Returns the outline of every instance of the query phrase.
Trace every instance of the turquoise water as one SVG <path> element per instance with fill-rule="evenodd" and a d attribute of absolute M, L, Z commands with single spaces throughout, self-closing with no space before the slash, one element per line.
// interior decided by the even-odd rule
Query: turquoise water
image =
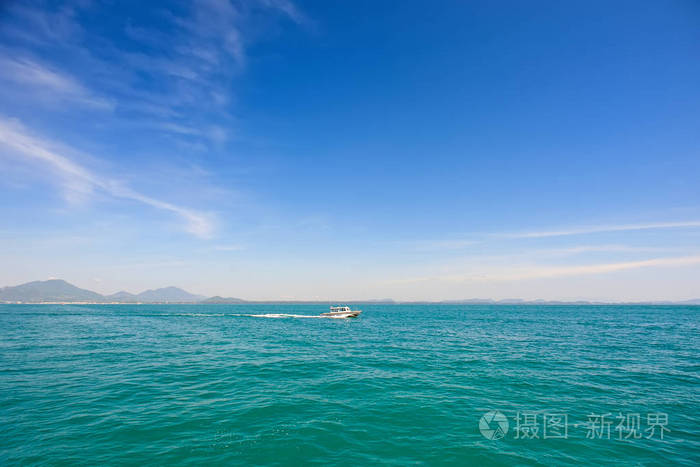
<path fill-rule="evenodd" d="M 700 307 L 664 306 L 498 306 L 364 305 L 365 314 L 355 320 L 255 317 L 250 314 L 319 314 L 327 307 L 312 305 L 93 305 L 0 305 L 0 464 L 150 464 L 411 465 L 573 465 L 595 463 L 609 465 L 698 465 L 700 458 Z M 502 413 L 510 426 L 502 439 L 487 439 L 479 430 L 479 419 L 491 409 Z M 557 414 L 566 416 L 567 436 L 556 438 L 556 424 L 543 439 L 543 417 L 551 421 Z M 598 434 L 588 415 L 611 414 L 610 439 Z M 647 439 L 648 415 L 666 414 L 667 422 Z M 634 414 L 640 414 L 642 438 L 635 439 Z M 617 431 L 619 413 L 633 421 Z M 524 440 L 524 433 L 538 435 Z"/>

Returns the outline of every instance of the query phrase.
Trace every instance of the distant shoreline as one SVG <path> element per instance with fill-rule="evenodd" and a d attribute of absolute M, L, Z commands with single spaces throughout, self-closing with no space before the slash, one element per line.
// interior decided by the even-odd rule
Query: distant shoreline
<path fill-rule="evenodd" d="M 35 281 L 14 286 L 0 287 L 0 304 L 9 304 L 122 305 L 175 304 L 180 305 L 197 304 L 201 305 L 264 304 L 317 304 L 321 305 L 358 304 L 402 305 L 413 304 L 446 305 L 700 305 L 700 298 L 674 301 L 666 300 L 626 301 L 569 300 L 546 300 L 542 299 L 528 300 L 512 298 L 498 300 L 485 298 L 478 298 L 451 300 L 408 300 L 404 301 L 387 298 L 359 300 L 247 300 L 235 297 L 197 295 L 173 286 L 150 290 L 135 294 L 123 291 L 108 295 L 77 287 L 61 279 L 51 279 L 46 281 Z"/>

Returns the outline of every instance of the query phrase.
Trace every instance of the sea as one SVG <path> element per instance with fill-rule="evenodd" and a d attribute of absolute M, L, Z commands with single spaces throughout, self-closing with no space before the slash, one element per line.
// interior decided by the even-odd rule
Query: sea
<path fill-rule="evenodd" d="M 678 465 L 700 466 L 700 307 L 637 305 L 443 305 L 353 304 L 365 312 L 357 319 L 318 318 L 328 305 L 304 304 L 172 305 L 43 305 L 0 305 L 0 465 L 505 465 Z"/>

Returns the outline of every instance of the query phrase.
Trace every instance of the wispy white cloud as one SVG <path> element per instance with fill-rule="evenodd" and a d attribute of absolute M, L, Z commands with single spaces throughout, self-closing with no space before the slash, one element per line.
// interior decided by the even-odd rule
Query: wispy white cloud
<path fill-rule="evenodd" d="M 590 253 L 631 253 L 669 251 L 669 247 L 656 247 L 614 244 L 590 244 L 586 245 L 576 245 L 558 248 L 544 248 L 519 250 L 515 253 L 501 257 L 505 259 L 516 256 L 535 257 L 562 257 L 578 255 Z"/>
<path fill-rule="evenodd" d="M 303 25 L 309 25 L 310 21 L 308 17 L 301 12 L 291 1 L 287 0 L 260 0 L 262 4 L 268 7 L 276 9 L 281 11 L 285 14 L 292 20 L 298 24 Z"/>
<path fill-rule="evenodd" d="M 45 65 L 27 58 L 18 58 L 0 57 L 0 78 L 6 81 L 10 81 L 27 88 L 31 92 L 41 92 L 43 98 L 49 97 L 56 100 L 65 101 L 71 101 L 79 104 L 106 110 L 111 110 L 114 106 L 112 101 L 98 96 L 91 92 L 73 77 L 65 73 L 52 69 Z"/>
<path fill-rule="evenodd" d="M 15 24 L 8 24 L 3 27 L 4 32 L 12 37 L 29 41 L 33 43 L 52 42 L 60 42 L 70 40 L 81 35 L 83 30 L 76 20 L 76 12 L 88 2 L 79 0 L 75 1 L 64 1 L 55 9 L 46 8 L 46 5 L 38 5 L 27 2 L 3 2 L 3 14 L 14 17 L 19 21 Z"/>
<path fill-rule="evenodd" d="M 470 255 L 452 256 L 450 263 L 444 266 L 458 266 L 464 264 L 483 265 L 487 266 L 528 262 L 530 264 L 538 264 L 544 261 L 559 260 L 579 256 L 584 257 L 599 253 L 625 255 L 643 253 L 670 253 L 676 249 L 669 247 L 656 247 L 609 244 L 599 245 L 575 245 L 563 247 L 513 249 L 506 253 L 486 254 L 479 252 Z"/>
<path fill-rule="evenodd" d="M 171 212 L 177 215 L 185 221 L 185 230 L 199 238 L 209 238 L 213 234 L 214 224 L 212 216 L 206 213 L 187 208 L 165 201 L 145 195 L 116 180 L 99 175 L 74 161 L 69 157 L 58 152 L 56 144 L 41 139 L 31 135 L 23 129 L 19 123 L 0 119 L 0 143 L 17 154 L 29 160 L 40 163 L 46 168 L 57 174 L 70 195 L 79 194 L 85 194 L 97 189 L 114 197 L 136 201 L 154 208 Z"/>
<path fill-rule="evenodd" d="M 628 232 L 648 230 L 700 228 L 700 220 L 685 220 L 687 221 L 663 222 L 653 222 L 633 224 L 620 224 L 564 228 L 538 231 L 528 231 L 505 233 L 473 234 L 459 238 L 455 237 L 451 238 L 406 242 L 400 242 L 401 245 L 408 246 L 417 251 L 458 250 L 477 245 L 486 245 L 490 241 L 496 239 L 522 239 L 558 237 L 617 232 Z M 585 245 L 581 246 L 567 247 L 558 250 L 563 253 L 576 253 L 598 251 L 618 251 L 624 246 L 618 245 Z M 633 249 L 639 251 L 639 247 L 624 247 L 628 249 Z"/>
<path fill-rule="evenodd" d="M 443 274 L 387 281 L 388 284 L 405 284 L 436 281 L 441 282 L 488 282 L 519 281 L 561 277 L 605 274 L 634 269 L 662 267 L 668 268 L 688 266 L 700 264 L 700 255 L 690 255 L 688 256 L 655 258 L 643 260 L 583 265 L 547 266 L 536 265 L 532 266 L 518 266 L 502 268 L 488 267 L 468 273 Z"/>
<path fill-rule="evenodd" d="M 688 228 L 700 227 L 700 220 L 691 220 L 689 221 L 667 222 L 657 222 L 633 224 L 605 225 L 598 226 L 578 227 L 539 231 L 513 232 L 515 233 L 495 234 L 498 236 L 509 238 L 538 238 L 580 235 L 598 233 L 647 230 L 661 229 Z"/>

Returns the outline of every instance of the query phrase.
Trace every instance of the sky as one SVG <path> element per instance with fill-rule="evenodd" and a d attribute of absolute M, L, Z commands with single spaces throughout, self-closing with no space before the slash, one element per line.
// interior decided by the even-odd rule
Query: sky
<path fill-rule="evenodd" d="M 104 294 L 176 285 L 194 293 L 264 300 L 451 300 L 468 298 L 587 300 L 681 300 L 700 298 L 700 5 L 696 0 L 650 1 L 376 1 L 206 0 L 163 2 L 116 1 L 5 1 L 0 4 L 0 287 L 56 277 Z"/>

